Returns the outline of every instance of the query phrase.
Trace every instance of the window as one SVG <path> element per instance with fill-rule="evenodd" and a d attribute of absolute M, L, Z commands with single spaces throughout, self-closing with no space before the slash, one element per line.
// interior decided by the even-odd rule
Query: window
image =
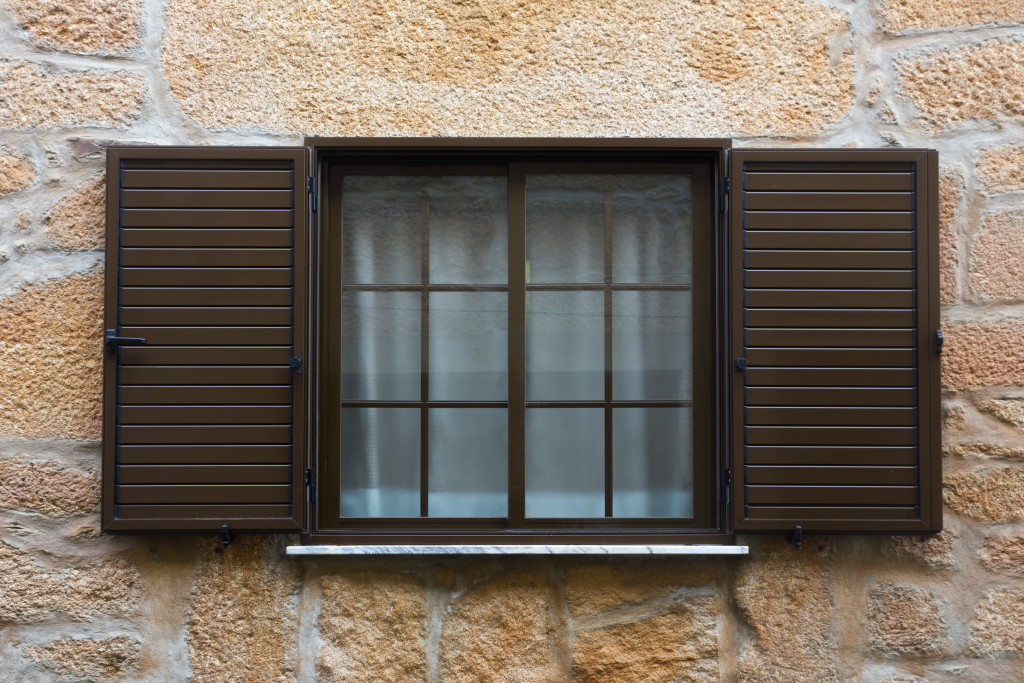
<path fill-rule="evenodd" d="M 729 140 L 653 140 L 313 139 L 297 148 L 109 147 L 103 501 L 104 531 L 301 531 L 313 543 L 727 543 L 732 532 L 924 532 L 941 528 L 941 451 L 939 435 L 937 153 L 926 150 L 730 150 Z"/>

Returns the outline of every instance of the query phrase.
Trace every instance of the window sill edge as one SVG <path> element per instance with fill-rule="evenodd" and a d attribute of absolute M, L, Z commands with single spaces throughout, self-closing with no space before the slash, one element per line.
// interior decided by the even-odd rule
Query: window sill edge
<path fill-rule="evenodd" d="M 650 545 L 601 545 L 579 544 L 549 545 L 516 545 L 512 544 L 496 545 L 396 545 L 385 544 L 381 545 L 299 545 L 287 546 L 286 554 L 292 556 L 401 555 L 641 555 L 652 556 L 675 555 L 748 555 L 749 546 L 743 545 L 687 544 L 672 545 L 668 544 Z"/>

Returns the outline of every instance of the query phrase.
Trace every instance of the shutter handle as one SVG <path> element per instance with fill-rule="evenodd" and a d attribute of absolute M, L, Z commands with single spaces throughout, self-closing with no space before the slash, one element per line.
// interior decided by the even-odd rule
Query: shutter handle
<path fill-rule="evenodd" d="M 944 341 L 944 336 L 941 329 L 936 331 L 935 347 L 937 355 L 941 355 L 943 347 Z"/>
<path fill-rule="evenodd" d="M 113 353 L 121 346 L 134 346 L 145 345 L 147 342 L 145 338 L 131 337 L 122 337 L 116 335 L 116 330 L 110 329 L 106 329 L 105 334 L 106 352 Z"/>

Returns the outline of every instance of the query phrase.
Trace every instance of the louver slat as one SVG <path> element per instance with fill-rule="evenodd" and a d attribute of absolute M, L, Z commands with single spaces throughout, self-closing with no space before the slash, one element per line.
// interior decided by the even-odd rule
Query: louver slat
<path fill-rule="evenodd" d="M 938 419 L 938 357 L 934 342 L 938 321 L 937 286 L 937 155 L 929 151 L 799 150 L 736 150 L 731 153 L 730 239 L 731 243 L 731 345 L 733 358 L 744 360 L 732 374 L 732 527 L 738 531 L 792 531 L 796 525 L 808 531 L 925 531 L 941 529 L 940 469 Z"/>
<path fill-rule="evenodd" d="M 108 153 L 107 300 L 105 327 L 121 337 L 145 338 L 146 344 L 108 349 L 105 362 L 104 472 L 103 519 L 105 531 L 218 531 L 225 523 L 233 531 L 301 531 L 305 518 L 304 461 L 305 379 L 292 369 L 291 358 L 305 355 L 306 149 L 270 148 L 111 148 Z"/>

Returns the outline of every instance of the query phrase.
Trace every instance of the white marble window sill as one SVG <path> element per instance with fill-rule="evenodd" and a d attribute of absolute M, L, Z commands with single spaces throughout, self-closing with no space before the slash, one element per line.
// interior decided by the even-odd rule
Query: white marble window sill
<path fill-rule="evenodd" d="M 287 554 L 294 556 L 382 555 L 641 555 L 654 556 L 677 555 L 748 555 L 748 546 L 741 545 L 509 545 L 300 545 L 287 547 Z"/>

